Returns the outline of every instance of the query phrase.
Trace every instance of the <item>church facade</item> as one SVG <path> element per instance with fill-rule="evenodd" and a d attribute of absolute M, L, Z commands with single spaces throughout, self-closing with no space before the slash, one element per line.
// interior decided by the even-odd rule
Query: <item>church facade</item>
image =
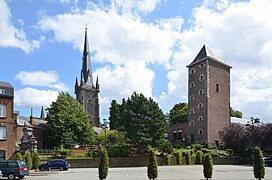
<path fill-rule="evenodd" d="M 83 53 L 82 62 L 82 68 L 80 74 L 81 74 L 80 81 L 79 83 L 77 78 L 76 77 L 75 88 L 75 92 L 77 101 L 82 105 L 84 109 L 88 114 L 90 121 L 95 127 L 99 127 L 100 123 L 99 110 L 99 97 L 98 95 L 100 91 L 98 80 L 98 76 L 94 85 L 93 81 L 93 77 L 92 73 L 90 55 L 88 39 L 87 34 L 87 27 L 85 30 L 85 36 Z"/>

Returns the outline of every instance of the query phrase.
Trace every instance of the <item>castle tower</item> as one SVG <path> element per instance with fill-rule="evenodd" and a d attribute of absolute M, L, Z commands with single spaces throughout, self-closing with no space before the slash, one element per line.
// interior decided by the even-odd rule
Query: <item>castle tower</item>
<path fill-rule="evenodd" d="M 204 45 L 192 63 L 187 66 L 188 70 L 188 105 L 189 141 L 191 143 L 205 143 L 219 145 L 219 136 L 218 132 L 225 127 L 229 126 L 230 122 L 230 72 L 231 66 L 226 64 L 209 48 Z"/>
<path fill-rule="evenodd" d="M 90 54 L 88 41 L 87 32 L 87 28 L 85 28 L 85 34 L 84 47 L 82 61 L 82 65 L 80 83 L 79 85 L 76 77 L 75 88 L 76 99 L 83 105 L 84 110 L 88 113 L 90 120 L 90 121 L 94 126 L 98 127 L 99 125 L 100 120 L 99 113 L 99 102 L 98 93 L 100 92 L 99 88 L 98 77 L 95 85 L 93 83 L 92 71 L 91 67 Z"/>

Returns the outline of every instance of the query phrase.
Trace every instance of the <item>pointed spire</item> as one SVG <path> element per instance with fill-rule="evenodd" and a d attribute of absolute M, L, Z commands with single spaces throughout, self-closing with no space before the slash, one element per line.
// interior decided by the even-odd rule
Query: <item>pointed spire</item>
<path fill-rule="evenodd" d="M 81 71 L 81 80 L 80 84 L 81 86 L 85 84 L 84 79 L 83 71 Z"/>
<path fill-rule="evenodd" d="M 88 77 L 89 75 L 91 80 L 92 80 L 91 64 L 90 59 L 90 55 L 88 39 L 87 32 L 87 27 L 85 27 L 85 36 L 84 45 L 82 61 L 83 61 L 82 66 L 82 70 L 84 79 L 84 83 L 87 83 L 88 79 Z M 93 82 L 89 82 L 91 83 Z"/>
<path fill-rule="evenodd" d="M 77 91 L 78 87 L 78 81 L 76 77 L 75 86 L 75 91 Z"/>
<path fill-rule="evenodd" d="M 99 86 L 98 76 L 97 77 L 96 84 L 96 88 L 98 91 L 100 87 Z"/>
<path fill-rule="evenodd" d="M 42 105 L 41 111 L 40 118 L 41 119 L 45 119 L 44 109 Z"/>

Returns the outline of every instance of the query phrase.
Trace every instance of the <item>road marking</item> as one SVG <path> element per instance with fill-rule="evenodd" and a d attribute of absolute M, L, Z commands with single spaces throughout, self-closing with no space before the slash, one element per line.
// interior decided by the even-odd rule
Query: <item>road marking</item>
<path fill-rule="evenodd" d="M 126 175 L 129 176 L 131 169 L 128 169 L 128 171 Z"/>

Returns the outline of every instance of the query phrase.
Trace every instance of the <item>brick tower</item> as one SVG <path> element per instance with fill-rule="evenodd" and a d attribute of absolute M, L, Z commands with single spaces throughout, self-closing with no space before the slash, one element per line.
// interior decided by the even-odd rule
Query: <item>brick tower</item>
<path fill-rule="evenodd" d="M 88 113 L 90 121 L 94 126 L 99 127 L 100 122 L 99 111 L 99 100 L 98 93 L 100 92 L 98 80 L 98 76 L 97 78 L 95 86 L 93 83 L 93 78 L 92 74 L 90 56 L 88 40 L 87 33 L 87 28 L 85 28 L 85 37 L 83 55 L 82 60 L 82 64 L 81 75 L 80 86 L 76 77 L 75 88 L 76 99 L 83 105 L 84 110 Z"/>
<path fill-rule="evenodd" d="M 206 143 L 209 145 L 213 144 L 215 145 L 219 145 L 219 136 L 218 132 L 223 128 L 229 126 L 230 122 L 230 72 L 231 66 L 226 64 L 209 48 L 204 45 L 192 63 L 187 66 L 188 70 L 188 119 L 189 127 L 188 131 L 189 135 L 189 143 Z"/>

